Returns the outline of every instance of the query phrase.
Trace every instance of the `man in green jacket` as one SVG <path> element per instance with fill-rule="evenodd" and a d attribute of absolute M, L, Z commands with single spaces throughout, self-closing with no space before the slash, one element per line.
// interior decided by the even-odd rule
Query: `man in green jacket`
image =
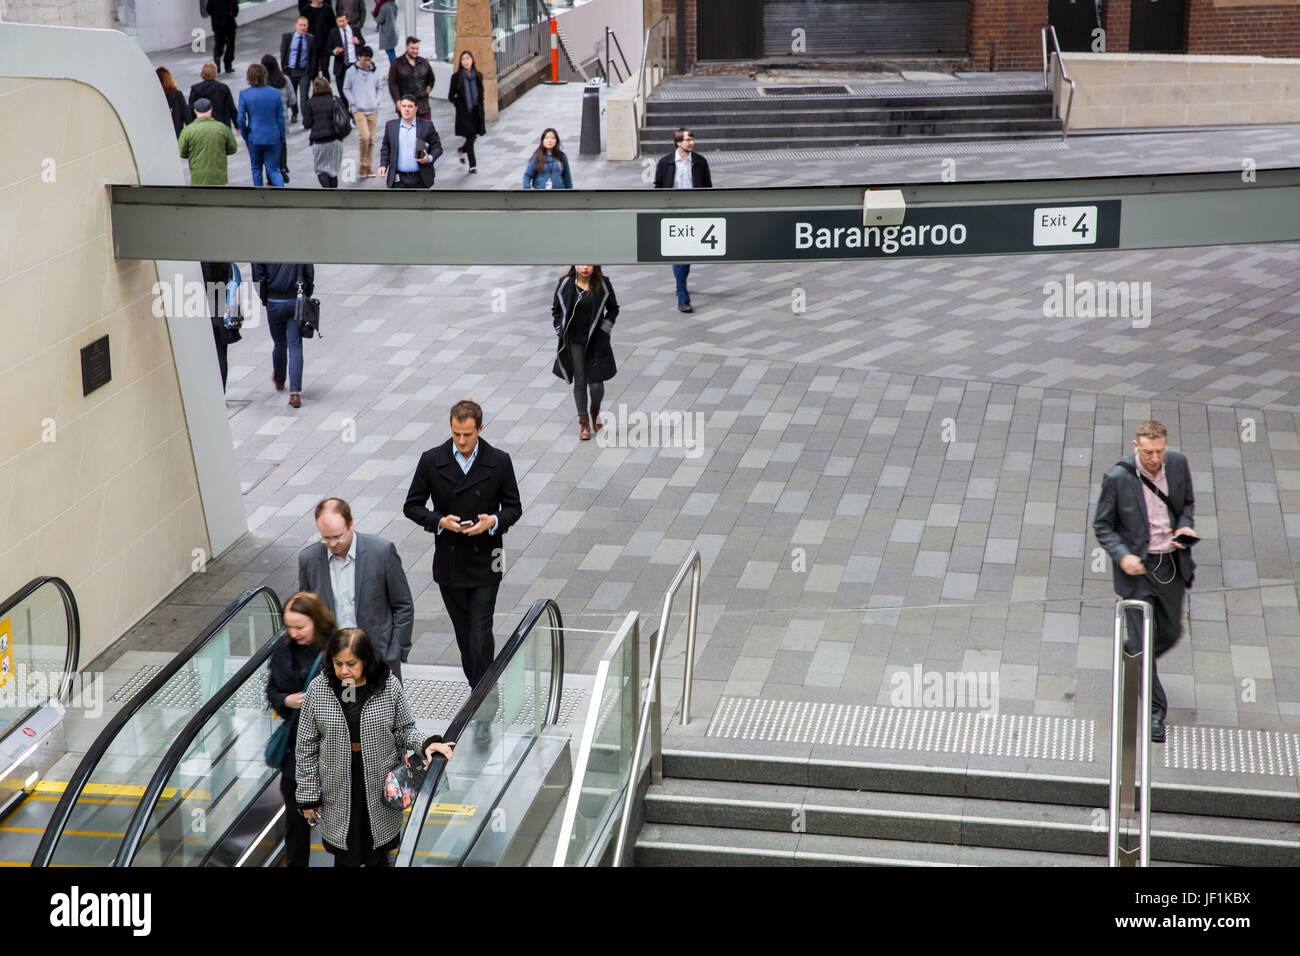
<path fill-rule="evenodd" d="M 227 157 L 237 152 L 237 141 L 229 126 L 212 119 L 212 104 L 207 98 L 200 98 L 193 103 L 196 119 L 182 130 L 178 141 L 180 156 L 188 160 L 191 173 L 191 183 L 196 186 L 219 185 L 228 185 Z"/>

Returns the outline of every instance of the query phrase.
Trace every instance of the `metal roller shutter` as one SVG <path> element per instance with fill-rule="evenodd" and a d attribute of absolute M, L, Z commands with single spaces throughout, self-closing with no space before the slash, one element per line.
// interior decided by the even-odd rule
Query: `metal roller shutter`
<path fill-rule="evenodd" d="M 967 1 L 963 0 L 764 0 L 764 55 L 769 56 L 791 56 L 795 29 L 804 30 L 804 49 L 795 55 L 811 56 L 861 54 L 890 55 L 913 54 L 963 54 L 967 47 Z"/>

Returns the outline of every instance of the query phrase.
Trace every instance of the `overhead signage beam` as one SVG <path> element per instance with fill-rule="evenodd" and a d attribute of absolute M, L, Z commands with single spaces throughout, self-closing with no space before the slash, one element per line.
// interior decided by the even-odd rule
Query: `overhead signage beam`
<path fill-rule="evenodd" d="M 875 187 L 849 186 L 693 190 L 495 191 L 400 191 L 112 186 L 112 231 L 116 256 L 126 259 L 280 261 L 288 255 L 316 263 L 474 265 L 556 265 L 578 262 L 610 264 L 838 260 L 1005 255 L 1300 241 L 1300 169 L 1129 177 L 892 185 L 905 203 L 888 226 L 863 214 Z"/>

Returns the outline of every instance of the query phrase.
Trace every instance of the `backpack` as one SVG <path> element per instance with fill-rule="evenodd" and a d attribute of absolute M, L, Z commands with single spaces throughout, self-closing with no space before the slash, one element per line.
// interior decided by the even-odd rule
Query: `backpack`
<path fill-rule="evenodd" d="M 334 135 L 340 139 L 344 138 L 350 134 L 352 127 L 352 120 L 341 99 L 332 97 L 332 114 Z"/>
<path fill-rule="evenodd" d="M 240 289 L 242 278 L 237 263 L 230 263 L 231 274 L 226 284 L 225 294 L 224 323 L 225 328 L 229 330 L 237 330 L 242 326 L 243 318 L 241 311 Z"/>

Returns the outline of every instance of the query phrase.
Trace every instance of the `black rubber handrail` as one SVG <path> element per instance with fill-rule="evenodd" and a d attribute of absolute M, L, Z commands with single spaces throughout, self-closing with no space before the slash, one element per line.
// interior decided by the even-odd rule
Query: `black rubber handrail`
<path fill-rule="evenodd" d="M 469 698 L 453 719 L 444 735 L 446 741 L 456 741 L 486 697 L 494 691 L 501 676 L 510 662 L 544 614 L 549 611 L 554 620 L 555 630 L 552 636 L 552 649 L 550 698 L 545 724 L 557 724 L 563 685 L 563 625 L 560 609 L 553 599 L 539 599 L 533 605 L 507 641 L 491 667 L 473 690 Z M 411 807 L 409 816 L 397 853 L 396 866 L 411 866 L 428 809 L 449 762 L 440 755 L 436 755 L 430 765 L 423 784 Z M 490 814 L 484 813 L 479 826 L 481 830 Z M 478 837 L 476 833 L 470 844 Z"/>
<path fill-rule="evenodd" d="M 64 675 L 61 681 L 57 699 L 61 701 L 66 700 L 71 688 L 72 679 L 79 667 L 80 641 L 80 624 L 79 611 L 72 589 L 64 579 L 56 576 L 42 576 L 35 578 L 0 604 L 0 618 L 5 617 L 25 599 L 47 584 L 52 584 L 58 592 L 64 604 L 69 630 L 68 648 L 65 658 Z"/>
<path fill-rule="evenodd" d="M 145 829 L 157 808 L 157 801 L 163 789 L 194 741 L 212 717 L 261 667 L 273 652 L 277 644 L 283 641 L 285 632 L 282 628 L 271 638 L 204 704 L 179 733 L 165 754 L 145 789 L 126 828 L 123 839 L 111 865 L 117 867 L 130 866 L 143 838 Z M 214 845 L 220 845 L 220 838 Z"/>
<path fill-rule="evenodd" d="M 260 586 L 245 591 L 197 638 L 174 658 L 135 695 L 126 707 L 119 711 L 94 741 L 70 778 L 42 837 L 32 861 L 34 867 L 48 866 L 73 809 L 90 777 L 120 731 L 153 696 L 252 600 L 260 595 L 268 595 L 275 615 L 282 615 L 282 606 L 276 593 L 270 587 Z"/>

